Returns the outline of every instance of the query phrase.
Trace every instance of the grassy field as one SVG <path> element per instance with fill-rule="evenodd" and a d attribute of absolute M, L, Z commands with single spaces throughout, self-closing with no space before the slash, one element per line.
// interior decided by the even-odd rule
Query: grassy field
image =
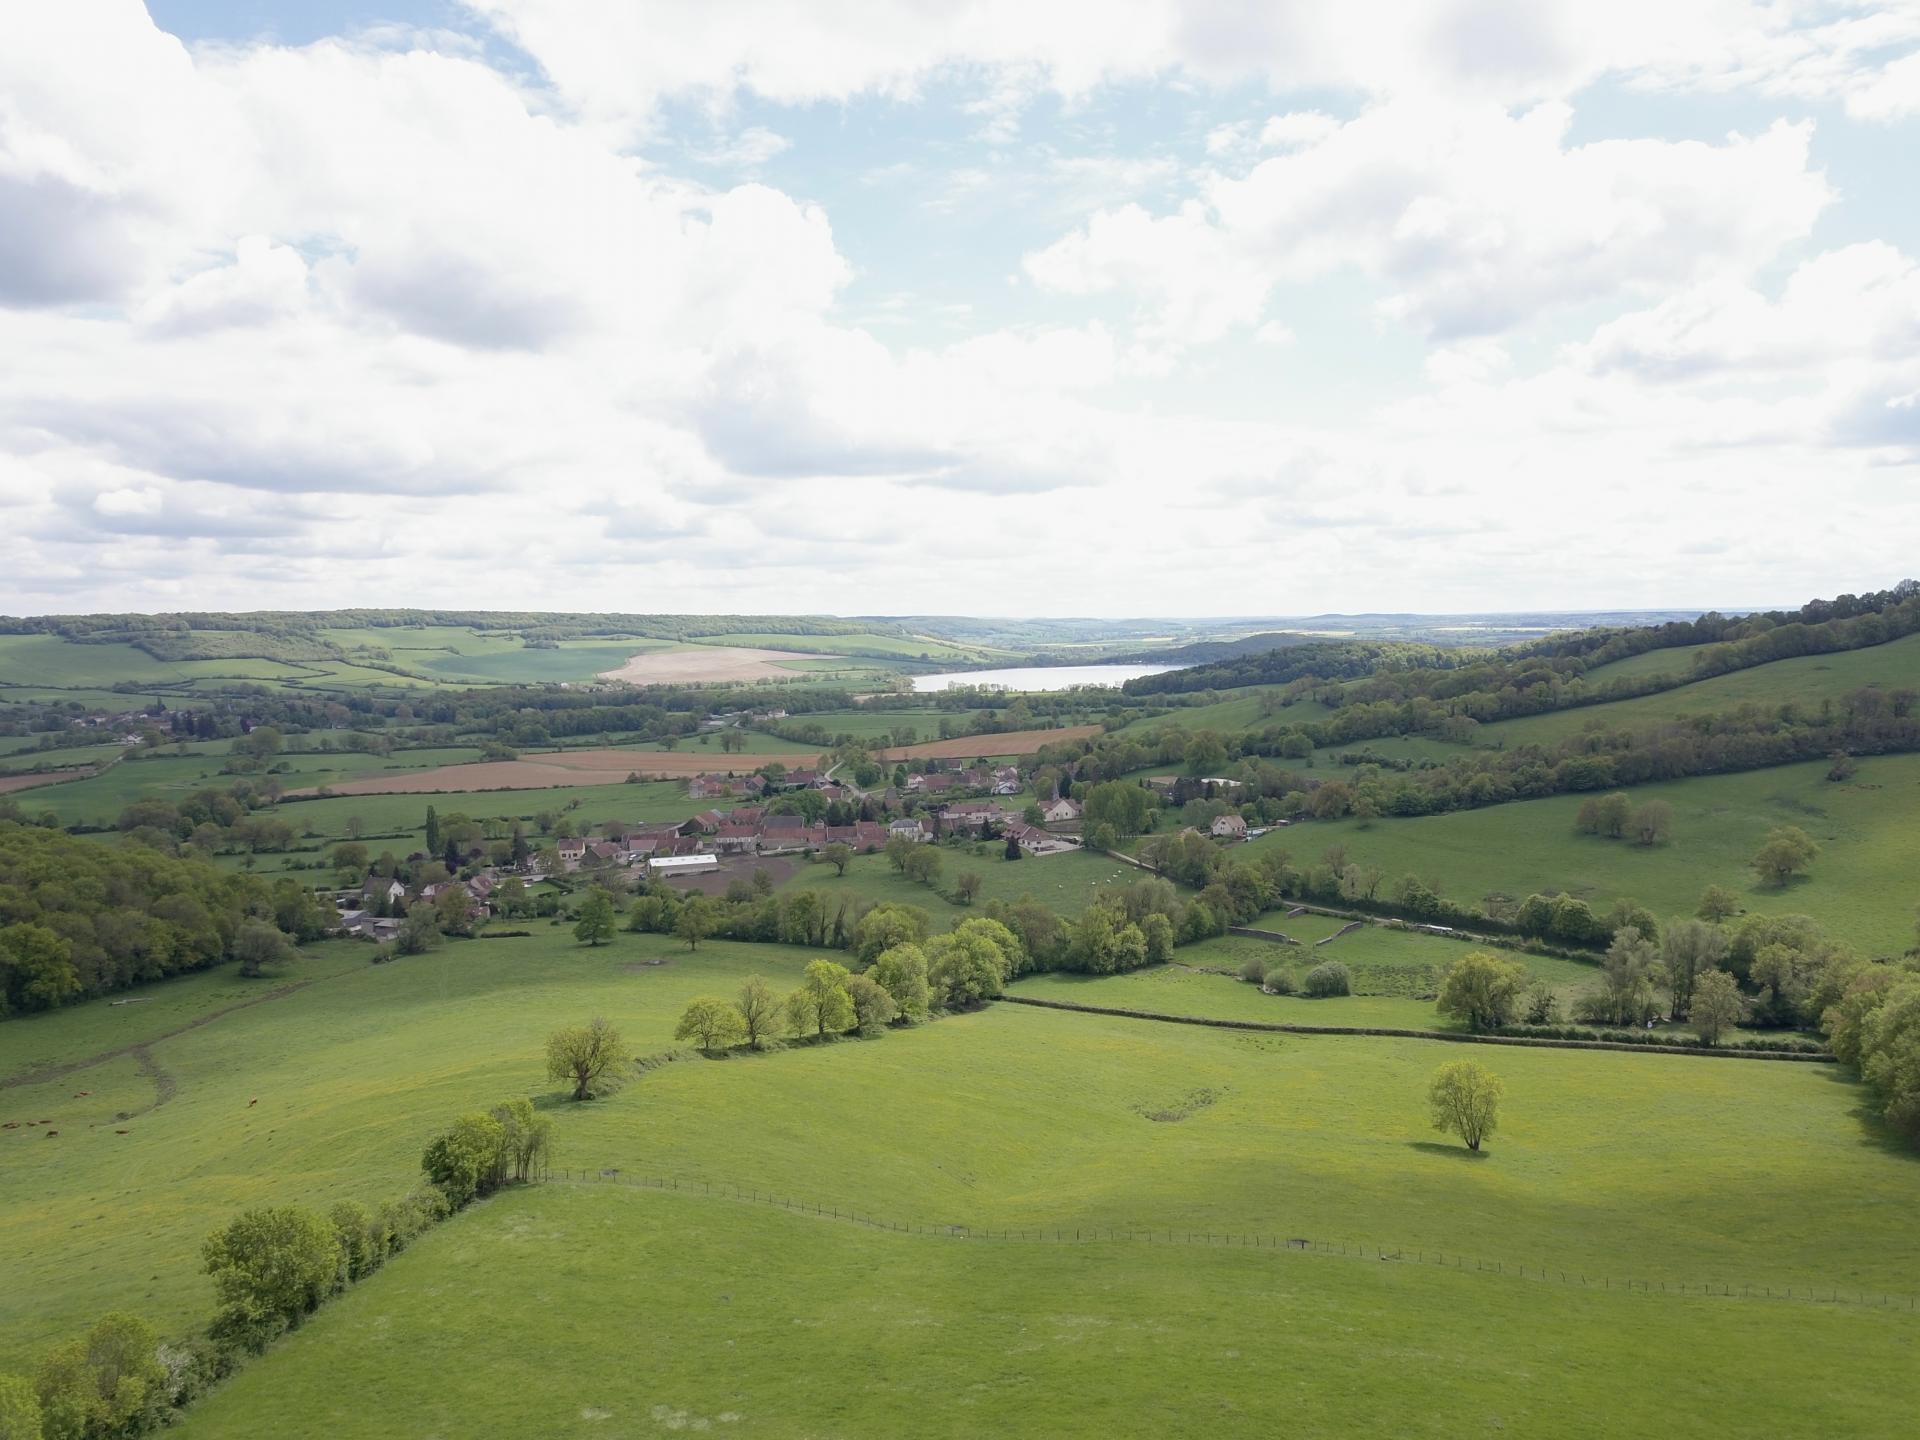
<path fill-rule="evenodd" d="M 1554 743 L 1595 726 L 1616 729 L 1656 724 L 1685 715 L 1727 711 L 1749 703 L 1773 708 L 1791 702 L 1811 713 L 1819 704 L 1872 684 L 1895 688 L 1920 688 L 1920 634 L 1882 645 L 1834 654 L 1798 657 L 1731 673 L 1646 696 L 1597 707 L 1582 707 L 1483 726 L 1474 743 L 1481 746 Z"/>
<path fill-rule="evenodd" d="M 1077 914 L 1107 887 L 1122 886 L 1143 878 L 1143 872 L 1094 853 L 1076 851 L 1018 861 L 1006 861 L 1001 844 L 983 842 L 984 854 L 970 846 L 954 849 L 939 847 L 943 863 L 938 892 L 951 892 L 957 874 L 971 870 L 983 878 L 977 907 L 995 899 L 1011 901 L 1029 894 L 1061 914 Z M 964 918 L 973 911 L 952 904 L 939 893 L 897 874 L 883 855 L 855 856 L 843 878 L 825 864 L 802 867 L 782 889 L 811 888 L 830 899 L 849 893 L 871 901 L 917 905 L 937 915 Z"/>
<path fill-rule="evenodd" d="M 1309 863 L 1334 844 L 1345 844 L 1353 862 L 1379 864 L 1391 878 L 1415 872 L 1451 898 L 1470 904 L 1495 891 L 1519 899 L 1532 892 L 1568 891 L 1603 907 L 1619 897 L 1635 898 L 1663 916 L 1691 914 L 1707 884 L 1731 886 L 1753 911 L 1811 914 L 1835 935 L 1872 953 L 1899 953 L 1913 944 L 1913 908 L 1920 862 L 1920 756 L 1867 757 L 1847 784 L 1828 782 L 1824 761 L 1636 788 L 1633 799 L 1665 798 L 1674 808 L 1673 840 L 1653 850 L 1577 834 L 1572 827 L 1582 796 L 1568 795 L 1430 817 L 1379 820 L 1364 828 L 1356 821 L 1310 822 L 1253 841 L 1249 849 L 1280 848 Z M 1801 826 L 1823 847 L 1809 877 L 1780 891 L 1761 889 L 1748 865 L 1769 829 L 1782 823 Z"/>
<path fill-rule="evenodd" d="M 39 807 L 54 811 L 66 823 L 111 824 L 132 801 L 145 798 L 179 800 L 195 790 L 210 787 L 225 789 L 239 777 L 223 772 L 224 754 L 191 751 L 183 755 L 166 746 L 163 751 L 119 763 L 100 774 L 44 790 Z M 476 759 L 479 751 L 465 746 L 399 751 L 385 757 L 359 752 L 305 752 L 284 754 L 277 762 L 285 766 L 273 776 L 289 789 L 427 768 Z"/>
<path fill-rule="evenodd" d="M 575 945 L 563 927 L 543 927 L 535 939 L 453 943 L 402 964 L 370 966 L 371 947 L 348 941 L 314 948 L 284 976 L 244 983 L 227 971 L 149 988 L 139 1004 L 96 1003 L 0 1026 L 0 1084 L 47 1064 L 114 1055 L 100 1064 L 40 1083 L 0 1087 L 0 1120 L 50 1120 L 51 1126 L 0 1131 L 0 1252 L 8 1256 L 8 1284 L 0 1287 L 0 1371 L 16 1368 L 51 1339 L 107 1309 L 129 1306 L 170 1327 L 203 1319 L 210 1298 L 193 1256 L 200 1239 L 220 1218 L 247 1204 L 393 1196 L 410 1186 L 425 1138 L 465 1107 L 543 1090 L 541 1052 L 548 1029 L 603 1013 L 622 1027 L 637 1054 L 669 1047 L 673 1020 L 692 994 L 733 989 L 750 970 L 790 986 L 811 952 L 711 943 L 695 957 L 665 938 L 627 936 L 600 950 Z M 182 1031 L 189 1021 L 221 1011 L 213 1022 Z M 152 1074 L 144 1073 L 134 1046 L 145 1046 Z M 305 987 L 267 999 L 290 982 Z"/>
<path fill-rule="evenodd" d="M 732 633 L 699 637 L 699 644 L 797 650 L 821 654 L 869 657 L 879 656 L 910 660 L 970 663 L 1017 658 L 1019 652 L 961 645 L 925 636 L 906 637 L 868 633 L 791 635 L 764 633 Z"/>
<path fill-rule="evenodd" d="M 376 968 L 357 945 L 320 946 L 288 976 L 249 984 L 215 974 L 5 1027 L 4 1075 L 99 1057 L 93 1066 L 0 1091 L 0 1119 L 49 1119 L 54 1129 L 0 1130 L 0 1368 L 14 1368 L 107 1308 L 130 1307 L 171 1329 L 205 1317 L 211 1299 L 193 1254 L 207 1228 L 250 1203 L 384 1198 L 408 1186 L 425 1139 L 461 1108 L 521 1093 L 554 1105 L 560 1166 L 743 1184 L 914 1225 L 1153 1228 L 1369 1241 L 1625 1279 L 1920 1291 L 1920 1258 L 1907 1243 L 1916 1160 L 1861 1120 L 1858 1089 L 1829 1067 L 1549 1050 L 1498 1053 L 1509 1096 L 1502 1129 L 1477 1164 L 1427 1130 L 1422 1087 L 1452 1049 L 1432 1042 L 1239 1034 L 1002 1006 L 870 1040 L 663 1067 L 589 1107 L 551 1102 L 539 1055 L 550 1027 L 605 1013 L 637 1054 L 664 1049 L 683 1003 L 760 971 L 784 988 L 817 952 L 710 942 L 698 952 L 646 935 L 587 950 L 549 926 L 533 939 L 466 943 Z M 1764 1413 L 1769 1433 L 1892 1433 L 1920 1322 L 1882 1312 L 1634 1295 L 1310 1256 L 1145 1246 L 988 1246 L 849 1228 L 719 1200 L 558 1186 L 501 1198 L 454 1222 L 258 1363 L 189 1419 L 187 1434 L 618 1433 L 699 1417 L 758 1433 L 1054 1432 L 1102 1423 L 1101 1394 L 1239 1432 L 1286 1414 L 1338 1434 L 1364 1414 L 1392 1433 L 1441 1433 L 1435 1395 L 1480 1393 L 1488 1413 L 1554 1433 L 1617 1433 L 1621 1370 L 1654 1346 L 1684 1351 L 1688 1433 L 1722 1434 L 1730 1416 Z M 1840 1399 L 1762 1374 L 1827 1354 L 1849 1376 Z M 1502 1377 L 1497 1398 L 1462 1348 Z M 608 1344 L 629 1327 L 647 1344 Z"/>
<path fill-rule="evenodd" d="M 490 1434 L 565 1437 L 690 1431 L 757 1436 L 1203 1435 L 1292 1437 L 1516 1435 L 1598 1437 L 1650 1431 L 1678 1437 L 1757 1433 L 1784 1437 L 1899 1434 L 1910 1417 L 1912 1322 L 1869 1312 L 1537 1287 L 1525 1281 L 1307 1254 L 1180 1246 L 1000 1243 L 884 1233 L 759 1206 L 603 1186 L 552 1186 L 500 1196 L 434 1234 L 201 1406 L 180 1433 L 197 1438 L 470 1434 L 481 1415 Z M 1847 1383 L 1809 1389 L 1807 1374 L 1848 1376 Z"/>
<path fill-rule="evenodd" d="M 1134 731 L 1170 726 L 1191 730 L 1212 730 L 1224 733 L 1300 723 L 1322 718 L 1328 711 L 1309 701 L 1273 709 L 1271 714 L 1266 714 L 1265 701 L 1268 695 L 1277 693 L 1277 687 L 1249 687 L 1224 692 L 1230 697 L 1211 704 L 1173 708 L 1163 715 L 1130 722 L 1124 729 Z"/>
<path fill-rule="evenodd" d="M 929 709 L 883 710 L 858 709 L 817 712 L 792 716 L 789 723 L 820 724 L 831 735 L 849 734 L 863 740 L 890 743 L 892 731 L 900 728 L 913 729 L 917 740 L 937 739 L 942 712 Z M 748 748 L 760 749 L 758 738 Z M 753 733 L 757 736 L 765 733 L 757 730 Z"/>
<path fill-rule="evenodd" d="M 1683 676 L 1688 673 L 1693 656 L 1711 647 L 1704 644 L 1653 650 L 1600 666 L 1586 672 L 1585 679 L 1590 683 L 1601 683 L 1620 678 L 1637 678 L 1648 675 L 1664 675 Z"/>

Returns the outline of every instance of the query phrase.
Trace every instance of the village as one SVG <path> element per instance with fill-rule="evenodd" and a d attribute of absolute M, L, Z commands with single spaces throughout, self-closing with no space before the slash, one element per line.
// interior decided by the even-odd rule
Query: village
<path fill-rule="evenodd" d="M 478 846 L 444 857 L 419 852 L 402 869 L 435 869 L 439 877 L 411 886 L 401 874 L 368 873 L 360 885 L 335 894 L 341 933 L 379 941 L 396 938 L 413 908 L 424 904 L 485 920 L 502 911 L 502 887 L 517 881 L 517 893 L 556 877 L 617 878 L 621 889 L 656 883 L 714 892 L 775 862 L 782 873 L 809 859 L 882 853 L 893 843 L 916 845 L 963 839 L 1003 842 L 1024 857 L 1043 857 L 1080 849 L 1081 805 L 1064 795 L 1014 808 L 1024 782 L 1019 766 L 932 762 L 926 771 L 908 774 L 905 783 L 868 791 L 837 781 L 831 771 L 769 769 L 773 772 L 696 774 L 686 785 L 690 802 L 746 802 L 705 808 L 683 820 L 601 824 L 596 835 L 565 834 L 514 864 L 491 864 Z M 465 904 L 447 898 L 454 889 L 464 893 Z"/>

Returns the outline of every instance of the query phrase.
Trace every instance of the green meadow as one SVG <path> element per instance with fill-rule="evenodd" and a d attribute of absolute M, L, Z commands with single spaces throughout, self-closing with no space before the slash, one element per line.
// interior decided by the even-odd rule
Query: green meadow
<path fill-rule="evenodd" d="M 1920 1292 L 1920 1257 L 1906 1244 L 1916 1161 L 1862 1118 L 1858 1088 L 1829 1066 L 1554 1050 L 1501 1051 L 1488 1059 L 1509 1086 L 1501 1131 L 1477 1162 L 1427 1129 L 1425 1079 L 1457 1050 L 1434 1042 L 1238 1033 L 1002 1005 L 865 1040 L 661 1066 L 587 1106 L 563 1103 L 543 1077 L 542 1042 L 552 1027 L 605 1014 L 637 1055 L 669 1050 L 676 1015 L 695 994 L 728 994 L 755 971 L 786 989 L 818 951 L 622 934 L 603 948 L 577 946 L 564 926 L 540 926 L 533 938 L 462 942 L 376 968 L 356 943 L 312 947 L 286 974 L 252 982 L 214 973 L 4 1026 L 0 1119 L 51 1122 L 0 1132 L 0 1242 L 12 1282 L 0 1289 L 0 1370 L 26 1367 L 49 1342 L 118 1307 L 178 1330 L 206 1318 L 212 1299 L 194 1257 L 205 1232 L 246 1205 L 383 1199 L 410 1186 L 424 1142 L 461 1109 L 527 1093 L 556 1117 L 558 1166 L 744 1187 L 914 1226 L 1195 1231 L 1371 1243 L 1627 1281 Z M 451 1223 L 271 1352 L 187 1418 L 189 1435 L 461 1433 L 482 1413 L 499 1433 L 571 1434 L 580 1415 L 741 1415 L 742 1433 L 882 1432 L 934 1393 L 976 1397 L 958 1413 L 979 1428 L 1055 1434 L 1106 1414 L 1066 1391 L 1165 1393 L 1147 1355 L 1202 1353 L 1219 1372 L 1225 1428 L 1270 1427 L 1282 1403 L 1331 1434 L 1361 1412 L 1404 1432 L 1476 1354 L 1501 1378 L 1497 1415 L 1570 1423 L 1600 1400 L 1639 1345 L 1695 1346 L 1687 1387 L 1699 1421 L 1764 1411 L 1782 1434 L 1814 1423 L 1806 1395 L 1754 1377 L 1756 1356 L 1849 1356 L 1846 1410 L 1870 1433 L 1912 1395 L 1895 1358 L 1910 1354 L 1920 1322 L 1880 1311 L 1635 1294 L 1314 1256 L 1129 1245 L 1010 1247 L 851 1228 L 722 1200 L 558 1184 L 496 1199 Z M 1164 983 L 1145 971 L 1103 993 L 1207 985 L 1204 1013 L 1280 1001 L 1215 975 Z M 1416 1337 L 1445 1373 L 1428 1385 L 1377 1381 L 1382 1356 Z M 829 1339 L 840 1364 L 828 1385 L 806 1363 Z M 1597 1362 L 1571 1377 L 1550 1359 L 1566 1344 Z M 643 1346 L 609 1344 L 631 1303 Z M 1371 999 L 1296 1004 L 1361 1018 Z M 872 1394 L 865 1366 L 899 1378 Z M 457 1377 L 438 1358 L 468 1346 Z M 1272 1371 L 1293 1383 L 1227 1383 Z"/>
<path fill-rule="evenodd" d="M 1900 953 L 1913 945 L 1913 910 L 1920 864 L 1920 755 L 1867 757 L 1847 783 L 1829 782 L 1824 761 L 1639 787 L 1630 792 L 1635 802 L 1663 798 L 1674 808 L 1672 841 L 1652 849 L 1575 833 L 1574 820 L 1583 796 L 1568 795 L 1411 819 L 1317 821 L 1281 830 L 1250 843 L 1249 851 L 1278 848 L 1309 864 L 1334 844 L 1345 845 L 1353 862 L 1380 865 L 1390 877 L 1416 873 L 1448 897 L 1470 904 L 1496 893 L 1518 899 L 1535 892 L 1568 892 L 1603 907 L 1620 898 L 1635 898 L 1661 917 L 1692 914 L 1706 885 L 1732 887 L 1751 911 L 1812 914 L 1831 933 L 1871 953 Z M 1823 847 L 1808 876 L 1781 890 L 1762 889 L 1748 864 L 1771 828 L 1785 823 L 1800 826 Z"/>
<path fill-rule="evenodd" d="M 1556 743 L 1594 727 L 1617 729 L 1654 725 L 1684 716 L 1728 711 L 1745 704 L 1774 707 L 1791 703 L 1806 711 L 1872 684 L 1891 689 L 1920 689 L 1920 634 L 1876 646 L 1837 653 L 1792 658 L 1687 684 L 1675 689 L 1595 707 L 1580 707 L 1491 724 L 1480 729 L 1475 741 L 1477 746 Z"/>
<path fill-rule="evenodd" d="M 801 867 L 782 889 L 814 889 L 830 901 L 844 894 L 870 901 L 917 905 L 939 916 L 963 919 L 972 912 L 945 899 L 959 873 L 972 872 L 981 876 L 982 884 L 976 907 L 993 900 L 1013 901 L 1029 894 L 1060 914 L 1077 915 L 1106 889 L 1144 879 L 1144 872 L 1096 853 L 1075 851 L 1014 861 L 1005 860 L 1002 842 L 980 842 L 956 848 L 939 846 L 943 867 L 935 889 L 924 886 L 894 871 L 883 854 L 853 857 L 843 877 L 822 861 Z"/>
<path fill-rule="evenodd" d="M 1565 1437 L 1898 1435 L 1911 1418 L 1913 1321 L 1875 1311 L 1546 1286 L 1509 1277 L 1266 1249 L 1114 1243 L 1043 1244 L 895 1234 L 765 1206 L 604 1185 L 551 1185 L 501 1195 L 431 1235 L 192 1412 L 180 1433 L 195 1440 L 469 1434 L 472 1416 L 497 1435 L 583 1437 L 689 1431 L 760 1436 L 1188 1435 L 1321 1437 L 1510 1434 Z"/>

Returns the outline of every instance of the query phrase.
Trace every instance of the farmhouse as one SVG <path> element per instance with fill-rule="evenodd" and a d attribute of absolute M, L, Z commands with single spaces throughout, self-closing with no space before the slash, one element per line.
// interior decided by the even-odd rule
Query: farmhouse
<path fill-rule="evenodd" d="M 558 856 L 563 863 L 577 863 L 585 857 L 587 842 L 584 837 L 563 837 L 557 843 L 556 848 Z"/>
<path fill-rule="evenodd" d="M 1216 839 L 1243 840 L 1247 838 L 1247 824 L 1241 816 L 1232 814 L 1217 816 L 1211 824 L 1211 835 Z"/>
<path fill-rule="evenodd" d="M 1083 808 L 1074 800 L 1063 796 L 1041 805 L 1043 821 L 1048 824 L 1060 824 L 1080 820 Z"/>
<path fill-rule="evenodd" d="M 918 818 L 906 817 L 891 821 L 887 827 L 888 838 L 903 838 L 917 843 L 931 838 L 929 832 Z"/>

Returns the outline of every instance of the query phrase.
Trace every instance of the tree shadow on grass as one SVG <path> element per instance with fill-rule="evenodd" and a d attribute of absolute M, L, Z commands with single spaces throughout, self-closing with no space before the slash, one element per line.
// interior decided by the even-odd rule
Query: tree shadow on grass
<path fill-rule="evenodd" d="M 1428 1141 L 1408 1141 L 1409 1148 L 1425 1153 L 1462 1161 L 1479 1162 L 1489 1159 L 1491 1152 L 1486 1150 L 1476 1151 L 1470 1150 L 1462 1144 L 1452 1144 Z"/>
<path fill-rule="evenodd" d="M 1887 1123 L 1872 1108 L 1865 1085 L 1842 1065 L 1823 1065 L 1817 1067 L 1826 1082 L 1846 1087 L 1856 1103 L 1849 1106 L 1849 1115 L 1859 1123 L 1862 1141 L 1888 1154 L 1911 1163 L 1920 1163 L 1920 1147 Z"/>

